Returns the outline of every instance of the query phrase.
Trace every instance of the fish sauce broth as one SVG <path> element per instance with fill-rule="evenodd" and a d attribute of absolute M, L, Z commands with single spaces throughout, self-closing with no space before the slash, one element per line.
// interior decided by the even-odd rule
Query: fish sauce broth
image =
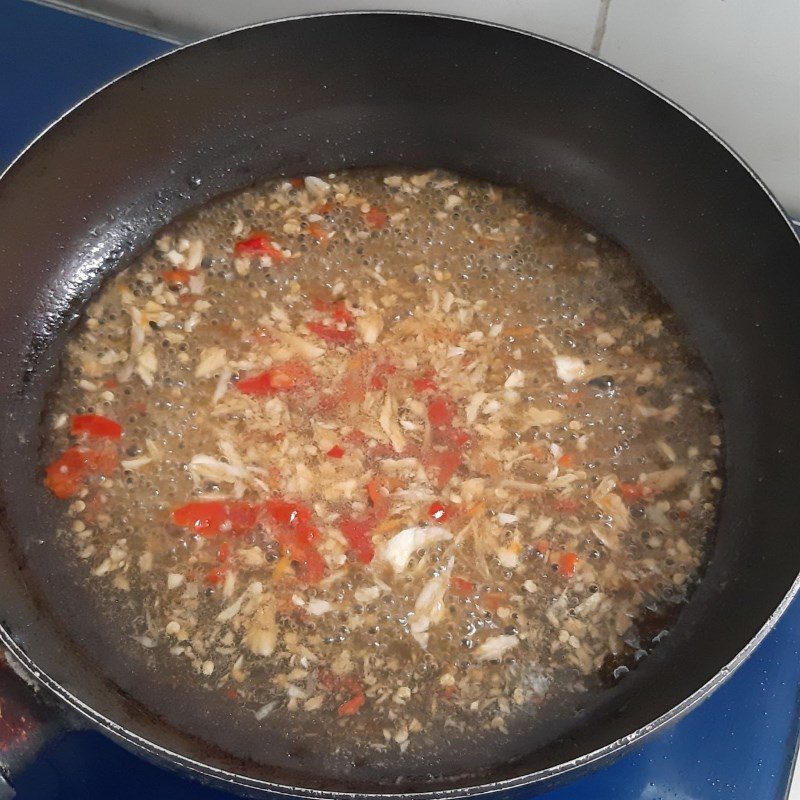
<path fill-rule="evenodd" d="M 327 752 L 353 750 L 393 762 L 401 753 L 433 753 L 442 740 L 500 744 L 521 726 L 529 731 L 624 676 L 654 644 L 639 623 L 680 606 L 699 579 L 720 496 L 722 430 L 710 379 L 675 319 L 624 251 L 574 219 L 515 190 L 438 171 L 362 170 L 267 183 L 218 199 L 163 230 L 134 264 L 105 283 L 70 338 L 44 424 L 43 482 L 63 504 L 64 524 L 53 541 L 100 624 L 115 630 L 114 646 L 156 682 L 161 670 L 256 730 L 280 730 Z"/>

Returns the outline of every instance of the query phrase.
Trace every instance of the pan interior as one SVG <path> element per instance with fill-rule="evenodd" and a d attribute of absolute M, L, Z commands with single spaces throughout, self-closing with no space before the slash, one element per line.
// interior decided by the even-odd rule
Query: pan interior
<path fill-rule="evenodd" d="M 800 505 L 792 485 L 792 456 L 800 441 L 791 411 L 800 396 L 797 377 L 786 365 L 797 362 L 800 336 L 791 311 L 799 302 L 797 243 L 771 201 L 735 158 L 692 122 L 641 87 L 585 57 L 528 36 L 451 20 L 387 14 L 304 19 L 237 33 L 181 52 L 121 81 L 70 116 L 22 158 L 0 184 L 1 321 L 0 366 L 4 391 L 0 467 L 4 537 L 0 599 L 3 625 L 37 664 L 83 701 L 136 735 L 180 754 L 245 776 L 303 788 L 417 791 L 514 778 L 576 759 L 653 721 L 699 688 L 746 645 L 793 583 L 800 557 L 790 533 Z M 55 522 L 53 505 L 44 501 L 38 477 L 38 424 L 68 327 L 105 274 L 126 264 L 164 222 L 209 198 L 265 176 L 388 163 L 444 167 L 534 189 L 624 244 L 684 321 L 716 380 L 726 424 L 729 486 L 721 514 L 718 543 L 706 577 L 671 636 L 643 666 L 591 708 L 567 709 L 546 733 L 518 730 L 488 761 L 472 741 L 459 742 L 416 763 L 350 758 L 343 762 L 304 749 L 289 735 L 237 715 L 223 699 L 198 698 L 166 662 L 153 669 L 128 657 L 129 647 L 87 615 L 82 587 L 61 564 L 57 550 L 45 546 Z"/>

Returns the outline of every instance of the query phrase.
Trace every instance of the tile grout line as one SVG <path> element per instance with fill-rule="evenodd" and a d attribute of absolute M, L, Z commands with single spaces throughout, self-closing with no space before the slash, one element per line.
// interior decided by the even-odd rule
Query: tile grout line
<path fill-rule="evenodd" d="M 602 44 L 606 31 L 607 22 L 611 0 L 600 0 L 600 4 L 593 37 L 590 50 L 591 54 L 597 56 L 599 55 Z"/>

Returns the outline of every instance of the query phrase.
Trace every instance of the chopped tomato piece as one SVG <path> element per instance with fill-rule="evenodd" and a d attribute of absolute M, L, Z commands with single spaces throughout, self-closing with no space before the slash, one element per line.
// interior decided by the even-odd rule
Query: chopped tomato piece
<path fill-rule="evenodd" d="M 373 354 L 365 348 L 354 352 L 350 357 L 346 365 L 344 375 L 339 383 L 332 392 L 321 394 L 319 398 L 319 409 L 324 412 L 333 410 L 342 405 L 356 405 L 362 403 L 366 394 L 368 373 L 373 359 Z"/>
<path fill-rule="evenodd" d="M 381 363 L 375 367 L 371 381 L 372 388 L 379 390 L 387 388 L 387 378 L 397 372 L 397 368 L 395 365 L 387 363 Z"/>
<path fill-rule="evenodd" d="M 431 424 L 438 427 L 447 427 L 451 425 L 456 413 L 456 406 L 453 400 L 445 395 L 439 395 L 431 400 L 428 404 L 427 413 L 428 418 Z"/>
<path fill-rule="evenodd" d="M 235 534 L 246 533 L 255 527 L 262 512 L 262 506 L 258 504 L 253 504 L 243 501 L 231 501 L 227 503 L 227 513 L 231 531 Z"/>
<path fill-rule="evenodd" d="M 436 474 L 435 486 L 440 490 L 444 488 L 461 465 L 462 456 L 460 452 L 449 450 L 441 452 L 437 451 L 432 451 L 425 455 L 423 461 L 425 467 L 433 469 Z"/>
<path fill-rule="evenodd" d="M 281 547 L 282 553 L 300 566 L 302 576 L 308 583 L 317 583 L 324 576 L 324 563 L 313 542 L 318 536 L 317 528 L 309 524 L 302 524 L 295 528 L 280 527 L 275 534 L 276 540 Z"/>
<path fill-rule="evenodd" d="M 652 490 L 643 484 L 639 483 L 623 483 L 618 484 L 619 491 L 624 501 L 628 503 L 634 503 L 652 496 Z"/>
<path fill-rule="evenodd" d="M 313 306 L 316 311 L 329 315 L 335 320 L 349 324 L 354 321 L 354 317 L 347 307 L 344 300 L 327 301 L 317 298 L 313 299 Z"/>
<path fill-rule="evenodd" d="M 324 575 L 324 562 L 314 544 L 319 535 L 318 529 L 311 523 L 312 510 L 302 504 L 277 498 L 271 498 L 264 504 L 271 518 L 281 526 L 275 533 L 276 539 L 281 547 L 283 554 L 300 565 L 302 578 L 309 583 L 318 583 Z"/>
<path fill-rule="evenodd" d="M 76 446 L 70 448 L 47 466 L 44 482 L 46 487 L 59 499 L 66 499 L 75 495 L 81 490 L 89 478 L 110 473 L 117 466 L 118 458 L 116 451 L 107 448 L 97 449 Z"/>
<path fill-rule="evenodd" d="M 303 388 L 314 384 L 315 378 L 310 368 L 302 361 L 287 361 L 259 374 L 238 380 L 235 385 L 238 391 L 248 395 L 264 396 Z"/>
<path fill-rule="evenodd" d="M 296 383 L 295 377 L 290 372 L 278 369 L 279 370 L 273 370 L 270 374 L 270 380 L 272 391 L 288 391 L 294 388 Z"/>
<path fill-rule="evenodd" d="M 578 560 L 577 554 L 573 552 L 568 552 L 560 555 L 559 560 L 559 574 L 563 577 L 571 577 L 574 575 L 576 564 Z"/>
<path fill-rule="evenodd" d="M 569 453 L 565 453 L 559 457 L 556 463 L 558 467 L 565 468 L 569 468 L 573 463 L 573 455 Z"/>
<path fill-rule="evenodd" d="M 192 276 L 196 274 L 195 270 L 181 269 L 170 269 L 162 272 L 161 276 L 164 281 L 169 284 L 174 284 L 183 285 L 187 284 Z"/>
<path fill-rule="evenodd" d="M 284 253 L 278 248 L 272 244 L 272 239 L 270 235 L 263 231 L 254 231 L 248 238 L 237 241 L 234 247 L 235 255 L 241 257 L 248 257 L 267 256 L 277 262 L 284 260 Z"/>
<path fill-rule="evenodd" d="M 311 509 L 299 503 L 284 500 L 277 498 L 271 498 L 266 501 L 266 508 L 271 517 L 278 523 L 289 526 L 310 522 L 312 515 Z"/>
<path fill-rule="evenodd" d="M 329 670 L 319 670 L 317 676 L 318 683 L 326 689 L 330 691 L 333 691 L 337 689 L 339 685 L 339 679 L 336 674 Z"/>
<path fill-rule="evenodd" d="M 311 236 L 319 242 L 328 238 L 327 230 L 318 222 L 309 223 L 307 230 L 310 236 Z"/>
<path fill-rule="evenodd" d="M 245 394 L 260 396 L 272 394 L 278 391 L 273 387 L 271 371 L 267 370 L 263 372 L 246 378 L 240 378 L 235 384 L 236 389 Z"/>
<path fill-rule="evenodd" d="M 206 573 L 204 577 L 204 582 L 211 585 L 218 585 L 224 582 L 228 570 L 224 566 L 219 566 L 213 568 Z"/>
<path fill-rule="evenodd" d="M 318 684 L 328 691 L 333 692 L 347 691 L 351 695 L 350 699 L 342 703 L 339 707 L 338 712 L 340 716 L 351 716 L 358 712 L 365 702 L 365 695 L 362 685 L 351 675 L 339 676 L 329 670 L 320 670 L 317 676 Z"/>
<path fill-rule="evenodd" d="M 221 533 L 241 534 L 253 529 L 257 525 L 261 509 L 259 505 L 243 501 L 196 501 L 172 510 L 171 515 L 172 522 L 179 527 L 187 528 L 203 536 L 211 536 Z"/>
<path fill-rule="evenodd" d="M 348 372 L 343 379 L 340 388 L 337 399 L 339 403 L 350 405 L 358 405 L 363 401 L 365 394 L 365 384 L 364 377 L 361 373 L 355 372 Z"/>
<path fill-rule="evenodd" d="M 273 387 L 279 391 L 287 391 L 309 386 L 314 384 L 316 380 L 314 375 L 309 366 L 304 362 L 295 360 L 291 360 L 279 364 L 273 367 L 271 371 Z"/>
<path fill-rule="evenodd" d="M 397 452 L 390 444 L 381 442 L 376 442 L 370 445 L 369 452 L 372 458 L 380 460 L 390 458 L 394 458 L 397 456 Z"/>
<path fill-rule="evenodd" d="M 309 522 L 301 521 L 294 524 L 295 535 L 295 539 L 300 545 L 305 546 L 312 544 L 319 536 L 319 532 L 317 528 Z"/>
<path fill-rule="evenodd" d="M 339 716 L 349 716 L 356 715 L 365 702 L 365 696 L 363 692 L 359 691 L 348 700 L 344 702 L 339 706 L 338 711 Z"/>
<path fill-rule="evenodd" d="M 352 323 L 354 321 L 354 317 L 347 307 L 344 300 L 334 301 L 332 305 L 332 316 L 338 321 L 344 322 L 348 324 Z"/>
<path fill-rule="evenodd" d="M 338 459 L 342 458 L 345 453 L 343 448 L 337 444 L 332 447 L 328 452 L 327 450 L 327 456 L 333 458 Z"/>
<path fill-rule="evenodd" d="M 428 391 L 438 391 L 438 385 L 429 377 L 425 376 L 413 380 L 412 383 L 414 389 L 419 392 Z"/>
<path fill-rule="evenodd" d="M 59 499 L 66 499 L 78 493 L 83 486 L 87 474 L 84 456 L 78 447 L 69 449 L 47 466 L 44 482 L 48 489 Z"/>
<path fill-rule="evenodd" d="M 378 230 L 385 228 L 389 220 L 388 214 L 386 212 L 372 206 L 364 215 L 365 223 L 372 228 Z"/>
<path fill-rule="evenodd" d="M 448 439 L 454 443 L 457 447 L 461 447 L 467 444 L 470 440 L 470 436 L 468 432 L 460 428 L 448 428 L 445 432 Z"/>
<path fill-rule="evenodd" d="M 371 520 L 366 519 L 358 520 L 348 517 L 343 517 L 340 521 L 339 526 L 347 541 L 359 562 L 367 564 L 371 562 L 375 552 L 371 534 L 372 527 Z"/>
<path fill-rule="evenodd" d="M 554 503 L 554 510 L 570 513 L 574 513 L 580 509 L 580 503 L 574 499 L 568 498 L 559 498 Z"/>
<path fill-rule="evenodd" d="M 458 576 L 454 576 L 451 580 L 451 586 L 454 592 L 460 596 L 465 597 L 472 595 L 474 592 L 476 587 L 475 583 Z"/>
<path fill-rule="evenodd" d="M 367 438 L 363 431 L 355 428 L 344 437 L 345 441 L 357 447 L 362 448 L 366 447 Z"/>
<path fill-rule="evenodd" d="M 301 569 L 301 576 L 308 584 L 317 584 L 324 576 L 325 565 L 320 553 L 312 547 L 305 550 L 302 559 L 297 559 Z"/>
<path fill-rule="evenodd" d="M 390 507 L 390 500 L 381 490 L 381 483 L 376 479 L 372 479 L 367 484 L 367 490 L 375 518 L 379 521 L 383 519 L 388 515 Z"/>
<path fill-rule="evenodd" d="M 306 322 L 306 327 L 313 333 L 323 339 L 332 343 L 339 344 L 347 344 L 352 343 L 355 339 L 355 332 L 350 329 L 346 329 L 342 330 L 316 322 Z"/>
<path fill-rule="evenodd" d="M 450 514 L 449 507 L 439 501 L 435 501 L 428 507 L 428 514 L 430 517 L 438 522 L 444 522 L 449 518 Z"/>
<path fill-rule="evenodd" d="M 113 471 L 117 466 L 119 462 L 119 457 L 116 449 L 109 447 L 93 448 L 86 453 L 86 463 L 92 475 L 105 475 Z"/>
<path fill-rule="evenodd" d="M 337 398 L 338 402 L 344 404 L 360 404 L 364 400 L 366 393 L 366 374 L 371 363 L 371 356 L 368 351 L 362 350 L 356 352 L 348 361 L 345 374 L 340 386 Z"/>
<path fill-rule="evenodd" d="M 82 434 L 92 437 L 118 439 L 121 437 L 123 430 L 122 426 L 115 421 L 107 417 L 95 414 L 83 414 L 81 415 L 73 415 L 71 422 L 71 431 L 72 435 L 78 435 Z"/>
<path fill-rule="evenodd" d="M 544 540 L 540 540 L 535 544 L 535 548 L 537 552 L 544 555 L 549 551 L 550 545 L 548 541 Z"/>
<path fill-rule="evenodd" d="M 288 180 L 292 186 L 292 187 L 299 190 L 304 188 L 305 183 L 303 178 L 299 177 L 295 177 Z"/>

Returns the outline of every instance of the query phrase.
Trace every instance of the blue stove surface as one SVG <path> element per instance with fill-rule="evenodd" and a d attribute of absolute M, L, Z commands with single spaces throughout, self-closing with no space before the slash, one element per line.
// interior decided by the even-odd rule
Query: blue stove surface
<path fill-rule="evenodd" d="M 715 797 L 730 800 L 777 800 L 785 797 L 798 737 L 800 669 L 800 602 L 795 602 L 775 629 L 739 671 L 715 694 L 676 724 L 615 763 L 544 796 L 545 800 L 704 800 Z M 120 73 L 173 47 L 166 42 L 19 0 L 0 0 L 0 168 L 43 128 L 82 97 Z M 95 732 L 75 731 L 47 744 L 30 766 L 14 780 L 19 800 L 140 800 L 144 797 L 162 800 L 219 800 L 230 796 L 144 762 Z"/>

